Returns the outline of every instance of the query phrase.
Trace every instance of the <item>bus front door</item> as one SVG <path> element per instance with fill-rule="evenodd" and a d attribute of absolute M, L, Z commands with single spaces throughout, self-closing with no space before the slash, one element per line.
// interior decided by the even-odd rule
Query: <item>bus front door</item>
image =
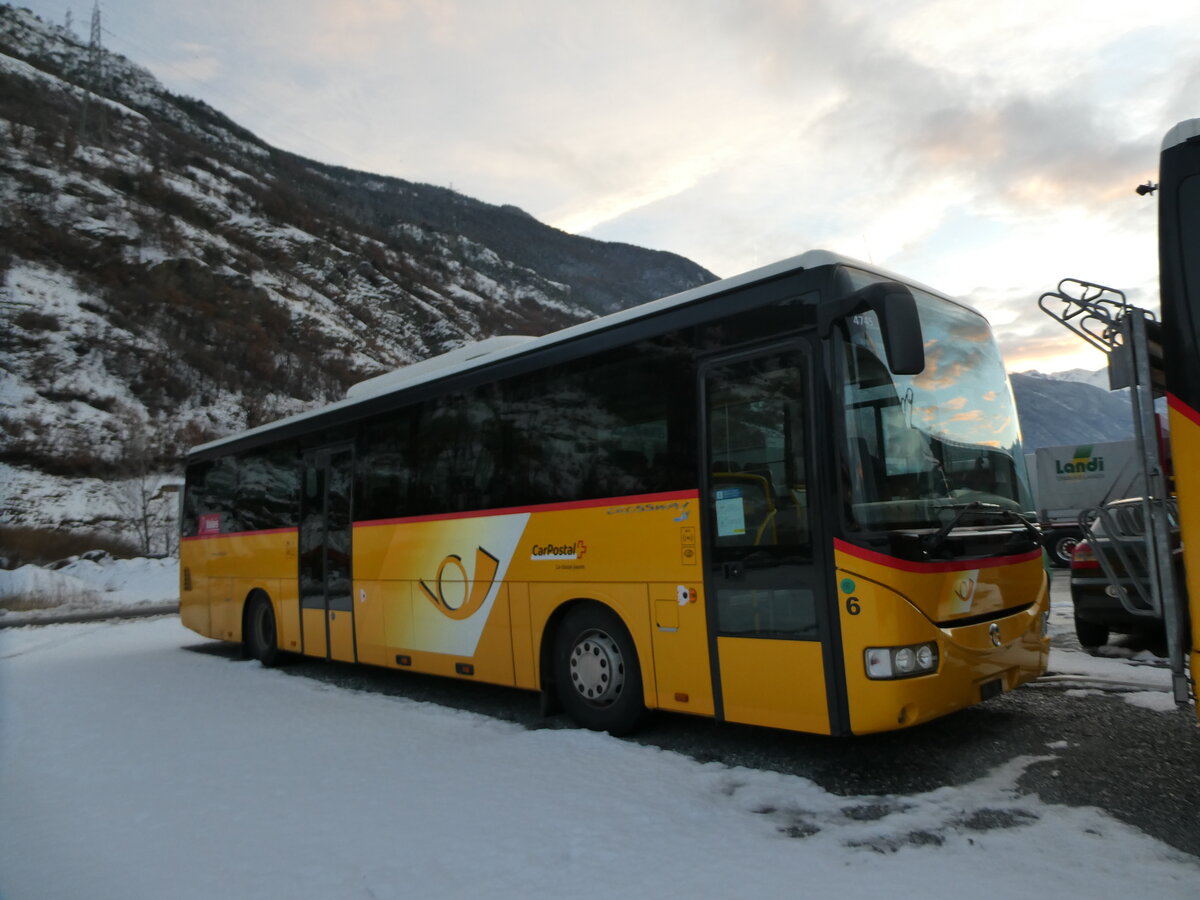
<path fill-rule="evenodd" d="M 352 662 L 357 661 L 352 603 L 352 528 L 351 511 L 353 452 L 350 447 L 334 447 L 305 452 L 302 465 L 301 520 L 299 542 L 299 582 L 303 652 L 307 655 Z"/>
<path fill-rule="evenodd" d="M 806 358 L 797 344 L 778 349 L 724 356 L 700 368 L 705 424 L 705 553 L 710 635 L 716 650 L 715 680 L 725 720 L 829 734 L 830 721 L 819 613 L 823 599 L 819 555 L 814 555 L 809 499 L 810 380 Z"/>

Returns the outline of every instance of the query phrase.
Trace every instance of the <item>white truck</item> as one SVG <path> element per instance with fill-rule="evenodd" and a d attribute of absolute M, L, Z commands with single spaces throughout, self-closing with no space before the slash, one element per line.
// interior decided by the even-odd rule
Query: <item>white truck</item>
<path fill-rule="evenodd" d="M 1082 510 L 1121 498 L 1141 496 L 1143 492 L 1142 471 L 1135 439 L 1125 441 L 1040 448 L 1026 456 L 1034 491 L 1038 522 L 1043 532 L 1043 543 L 1053 563 L 1059 566 L 1069 566 L 1072 550 L 1082 537 L 1077 518 Z"/>

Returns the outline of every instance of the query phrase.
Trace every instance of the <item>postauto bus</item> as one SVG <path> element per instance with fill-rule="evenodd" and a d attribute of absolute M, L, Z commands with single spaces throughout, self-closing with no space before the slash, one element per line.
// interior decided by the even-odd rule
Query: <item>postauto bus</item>
<path fill-rule="evenodd" d="M 187 460 L 181 568 L 181 616 L 185 626 L 212 638 L 238 642 L 266 665 L 294 653 L 528 688 L 588 728 L 628 733 L 651 708 L 820 734 L 860 734 L 911 726 L 988 699 L 1039 676 L 1047 663 L 1048 588 L 1037 533 L 1021 512 L 1032 508 L 1012 393 L 988 323 L 978 313 L 930 289 L 824 251 L 813 252 L 536 339 L 494 338 L 356 385 L 341 402 L 195 448 Z"/>
<path fill-rule="evenodd" d="M 1179 511 L 1186 587 L 1174 627 L 1168 628 L 1177 702 L 1190 700 L 1200 721 L 1200 691 L 1197 680 L 1200 669 L 1200 469 L 1194 464 L 1200 454 L 1200 371 L 1195 364 L 1200 352 L 1200 118 L 1178 123 L 1167 132 L 1162 143 L 1159 179 L 1159 239 L 1162 328 L 1162 366 L 1165 377 L 1170 423 L 1171 456 L 1176 462 L 1174 472 L 1176 497 Z"/>

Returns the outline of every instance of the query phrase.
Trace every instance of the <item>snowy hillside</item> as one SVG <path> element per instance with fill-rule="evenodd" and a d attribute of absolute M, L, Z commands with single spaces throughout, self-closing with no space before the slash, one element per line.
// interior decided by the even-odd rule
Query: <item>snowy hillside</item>
<path fill-rule="evenodd" d="M 1109 392 L 1107 385 L 1107 372 L 1087 373 L 1077 370 L 1050 376 L 1036 372 L 1014 373 L 1010 376 L 1020 418 L 1024 449 L 1028 452 L 1040 447 L 1124 440 L 1133 436 L 1133 421 L 1128 392 Z"/>
<path fill-rule="evenodd" d="M 340 397 L 350 382 L 496 333 L 541 333 L 708 281 L 714 276 L 678 256 L 565 235 L 514 208 L 487 205 L 444 189 L 329 167 L 272 148 L 203 103 L 168 93 L 148 72 L 121 56 L 104 53 L 100 67 L 91 63 L 87 43 L 8 4 L 0 6 L 0 211 L 0 463 L 7 464 L 1 524 L 61 524 L 52 513 L 15 488 L 35 475 L 106 480 L 172 470 L 186 446 Z M 95 510 L 81 518 L 106 519 Z"/>
<path fill-rule="evenodd" d="M 1057 380 L 1087 384 L 1105 391 L 1109 391 L 1109 374 L 1107 369 L 1090 370 L 1078 369 L 1057 372 L 1052 376 Z M 1023 373 L 1035 376 L 1041 374 L 1035 371 Z"/>

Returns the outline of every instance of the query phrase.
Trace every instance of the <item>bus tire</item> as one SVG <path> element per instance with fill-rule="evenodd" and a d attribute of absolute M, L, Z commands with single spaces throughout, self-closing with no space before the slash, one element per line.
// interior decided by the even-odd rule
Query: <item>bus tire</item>
<path fill-rule="evenodd" d="M 1084 648 L 1090 650 L 1103 646 L 1108 642 L 1110 630 L 1107 625 L 1082 620 L 1075 616 L 1075 631 L 1080 644 Z"/>
<path fill-rule="evenodd" d="M 243 641 L 248 657 L 259 660 L 264 667 L 272 667 L 278 663 L 280 654 L 278 646 L 276 623 L 272 605 L 268 597 L 261 593 L 254 593 L 247 602 L 243 632 Z"/>
<path fill-rule="evenodd" d="M 633 640 L 619 616 L 609 608 L 597 603 L 580 603 L 566 613 L 556 633 L 554 671 L 557 693 L 567 714 L 583 727 L 616 735 L 625 735 L 635 730 L 645 713 L 641 670 Z"/>

